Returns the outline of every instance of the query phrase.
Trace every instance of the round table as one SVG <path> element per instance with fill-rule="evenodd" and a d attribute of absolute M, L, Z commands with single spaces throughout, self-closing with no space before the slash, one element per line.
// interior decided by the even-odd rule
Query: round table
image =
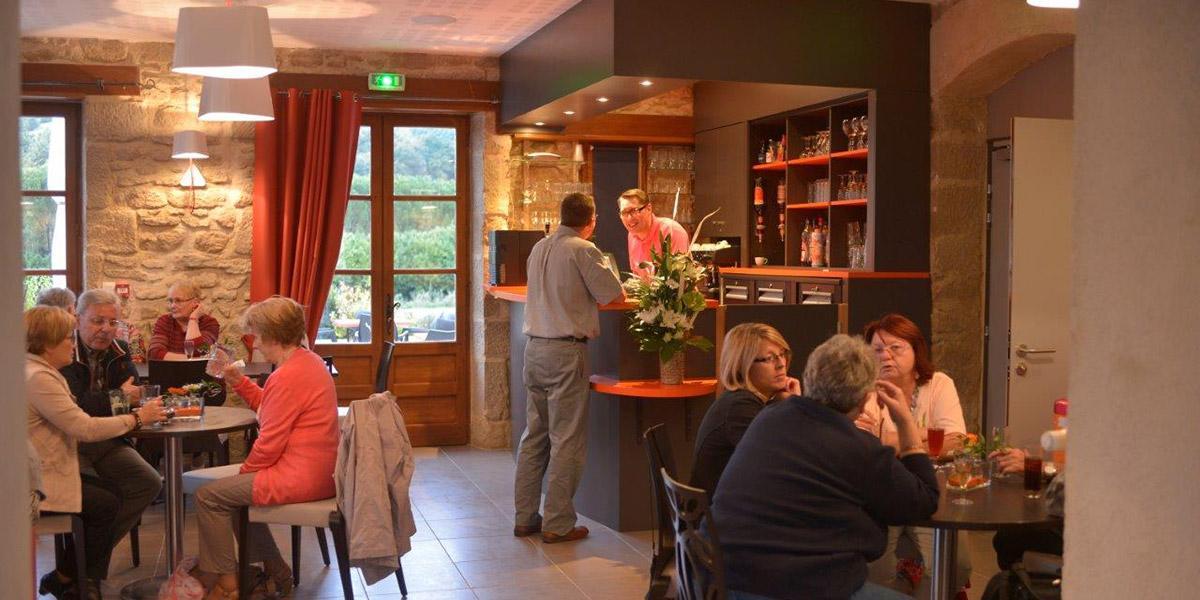
<path fill-rule="evenodd" d="M 952 580 L 958 552 L 956 530 L 996 530 L 1013 527 L 1046 525 L 1062 520 L 1047 513 L 1044 500 L 1026 498 L 1021 474 L 1011 474 L 991 481 L 989 486 L 961 493 L 946 488 L 945 474 L 939 470 L 938 477 L 940 494 L 938 510 L 927 520 L 915 525 L 934 528 L 931 582 L 934 600 L 949 600 L 953 598 L 959 584 Z M 961 496 L 973 501 L 970 505 L 952 504 L 952 500 Z"/>
<path fill-rule="evenodd" d="M 175 420 L 160 427 L 146 427 L 132 431 L 127 435 L 140 438 L 160 438 L 164 440 L 166 508 L 165 526 L 167 545 L 168 576 L 174 571 L 183 555 L 183 524 L 184 510 L 182 488 L 182 442 L 184 438 L 249 429 L 257 424 L 255 411 L 245 408 L 216 406 L 205 408 L 202 419 L 197 421 L 181 421 Z M 159 588 L 166 577 L 158 576 L 136 581 L 122 588 L 121 599 L 157 598 Z"/>

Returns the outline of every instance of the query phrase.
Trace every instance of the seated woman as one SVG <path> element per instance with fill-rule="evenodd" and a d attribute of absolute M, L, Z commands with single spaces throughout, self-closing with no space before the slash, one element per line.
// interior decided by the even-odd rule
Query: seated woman
<path fill-rule="evenodd" d="M 778 331 L 769 325 L 757 323 L 744 323 L 731 328 L 724 337 L 718 375 L 725 391 L 708 409 L 700 425 L 696 440 L 695 457 L 690 485 L 706 490 L 711 497 L 730 457 L 749 425 L 765 405 L 773 401 L 802 393 L 797 379 L 787 376 L 791 355 L 789 346 Z"/>
<path fill-rule="evenodd" d="M 239 474 L 203 485 L 195 494 L 199 532 L 199 565 L 194 573 L 209 591 L 208 599 L 236 598 L 237 586 L 234 534 L 236 512 L 245 505 L 262 506 L 304 502 L 330 498 L 336 495 L 333 476 L 338 444 L 337 399 L 333 381 L 321 356 L 301 347 L 306 325 L 303 308 L 293 300 L 276 296 L 250 306 L 242 317 L 242 329 L 259 337 L 264 356 L 278 366 L 261 389 L 234 366 L 226 367 L 225 379 L 257 414 L 260 433 Z M 283 595 L 291 590 L 291 573 L 265 524 L 251 524 L 248 534 L 251 562 L 263 561 L 270 582 Z"/>
<path fill-rule="evenodd" d="M 150 360 L 184 360 L 195 356 L 200 352 L 202 346 L 210 346 L 216 342 L 219 336 L 220 326 L 217 320 L 207 314 L 201 299 L 199 289 L 193 284 L 186 282 L 179 282 L 169 288 L 167 296 L 168 313 L 160 316 L 155 322 L 148 350 Z"/>
<path fill-rule="evenodd" d="M 889 314 L 865 326 L 864 337 L 871 345 L 880 363 L 880 379 L 891 382 L 901 390 L 905 406 L 915 418 L 921 442 L 928 449 L 928 428 L 941 428 L 945 434 L 941 454 L 946 455 L 961 447 L 967 435 L 960 401 L 951 377 L 934 370 L 925 338 L 916 324 L 900 314 Z M 885 556 L 871 566 L 871 580 L 917 592 L 919 597 L 928 595 L 926 569 L 932 560 L 932 530 L 928 528 L 901 527 L 890 530 Z M 884 444 L 900 449 L 895 424 L 887 413 L 869 404 L 856 422 L 860 428 L 880 438 Z M 970 572 L 969 553 L 958 553 L 958 581 L 967 581 Z"/>
<path fill-rule="evenodd" d="M 85 525 L 85 554 L 88 581 L 83 585 L 73 580 L 76 574 L 70 547 L 64 556 L 71 564 L 58 564 L 56 570 L 40 578 L 39 594 L 52 594 L 56 597 L 99 598 L 99 582 L 106 577 L 114 541 L 111 526 L 122 500 L 121 490 L 112 483 L 95 476 L 80 473 L 76 443 L 106 440 L 120 436 L 136 428 L 163 420 L 161 405 L 148 403 L 129 414 L 107 417 L 91 417 L 78 406 L 60 369 L 73 361 L 76 319 L 60 307 L 38 306 L 24 312 L 26 336 L 26 395 L 28 406 L 28 435 L 41 463 L 41 490 L 46 495 L 39 508 L 44 512 L 80 513 Z"/>
<path fill-rule="evenodd" d="M 881 600 L 905 598 L 902 594 L 866 581 L 867 563 L 881 555 L 886 542 L 885 525 L 900 525 L 928 518 L 936 511 L 939 491 L 931 462 L 920 441 L 915 421 L 895 384 L 876 380 L 879 365 L 869 346 L 859 339 L 837 334 L 815 349 L 808 359 L 803 375 L 804 396 L 793 396 L 765 408 L 743 436 L 718 484 L 712 511 L 725 561 L 729 598 L 736 600 L 795 600 L 824 599 Z M 893 418 L 902 450 L 899 454 L 853 424 L 865 404 L 882 403 Z"/>
<path fill-rule="evenodd" d="M 42 306 L 52 306 L 64 309 L 72 316 L 76 316 L 76 295 L 70 289 L 54 287 L 45 289 L 39 293 L 36 299 L 36 304 Z"/>

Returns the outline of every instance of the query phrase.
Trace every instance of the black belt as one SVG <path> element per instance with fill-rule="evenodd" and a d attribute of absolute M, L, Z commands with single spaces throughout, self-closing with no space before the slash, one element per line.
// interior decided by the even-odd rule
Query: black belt
<path fill-rule="evenodd" d="M 588 337 L 576 337 L 572 336 L 554 337 L 547 337 L 528 335 L 529 338 L 562 341 L 568 341 L 578 343 L 588 343 Z"/>

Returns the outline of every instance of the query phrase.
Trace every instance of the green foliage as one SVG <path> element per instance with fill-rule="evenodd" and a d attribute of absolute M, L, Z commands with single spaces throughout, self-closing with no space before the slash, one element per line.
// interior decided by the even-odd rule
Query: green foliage
<path fill-rule="evenodd" d="M 24 308 L 27 309 L 36 305 L 37 296 L 44 290 L 55 286 L 52 277 L 47 275 L 34 275 L 24 277 Z"/>
<path fill-rule="evenodd" d="M 691 335 L 696 316 L 706 308 L 705 299 L 699 288 L 704 272 L 703 266 L 686 253 L 673 253 L 670 247 L 670 235 L 662 241 L 661 252 L 651 249 L 651 261 L 642 264 L 643 269 L 652 266 L 654 275 L 644 278 L 632 276 L 624 284 L 627 297 L 637 303 L 637 311 L 632 311 L 628 328 L 638 342 L 640 351 L 657 353 L 661 361 L 667 361 L 687 346 L 710 350 L 714 347 L 708 339 Z"/>

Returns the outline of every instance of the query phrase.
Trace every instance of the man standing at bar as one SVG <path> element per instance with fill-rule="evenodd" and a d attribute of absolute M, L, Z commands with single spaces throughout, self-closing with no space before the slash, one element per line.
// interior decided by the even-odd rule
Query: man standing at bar
<path fill-rule="evenodd" d="M 578 192 L 565 197 L 561 204 L 559 229 L 533 246 L 527 263 L 528 293 L 523 332 L 529 338 L 525 349 L 523 378 L 527 393 L 527 425 L 520 442 L 515 479 L 515 536 L 522 537 L 540 533 L 544 543 L 570 542 L 588 536 L 588 528 L 577 526 L 573 498 L 580 481 L 586 455 L 587 407 L 589 392 L 586 340 L 599 334 L 598 306 L 623 298 L 621 285 L 590 238 L 596 227 L 594 199 Z M 543 478 L 548 473 L 544 517 L 539 513 Z"/>
<path fill-rule="evenodd" d="M 622 222 L 628 231 L 628 252 L 631 271 L 640 277 L 647 277 L 653 274 L 652 270 L 641 268 L 640 263 L 651 261 L 651 250 L 661 252 L 662 240 L 670 236 L 670 249 L 677 253 L 685 253 L 689 251 L 689 235 L 679 223 L 670 218 L 654 216 L 653 207 L 644 191 L 636 187 L 623 192 L 619 198 L 619 212 Z"/>

